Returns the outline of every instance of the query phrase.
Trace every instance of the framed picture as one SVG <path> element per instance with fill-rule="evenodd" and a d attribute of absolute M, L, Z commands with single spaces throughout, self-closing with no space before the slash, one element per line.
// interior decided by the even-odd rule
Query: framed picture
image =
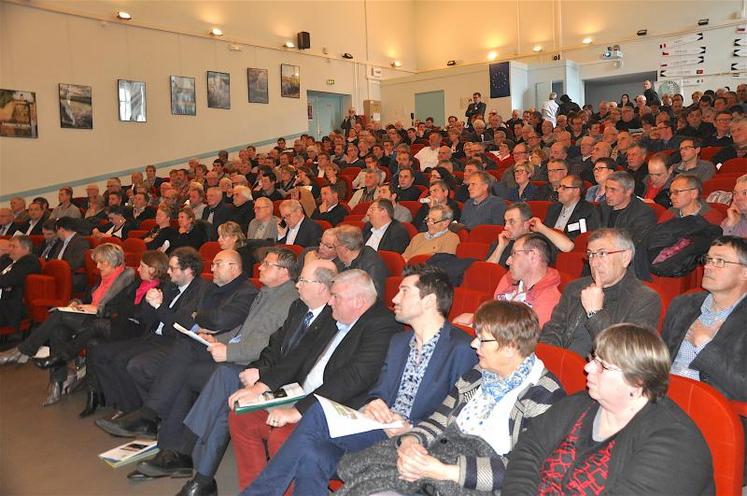
<path fill-rule="evenodd" d="M 4 89 L 0 89 L 0 136 L 11 137 L 38 138 L 37 113 L 35 92 L 27 91 Z"/>
<path fill-rule="evenodd" d="M 195 78 L 191 77 L 175 76 L 170 76 L 171 100 L 171 113 L 174 115 L 188 115 L 192 116 L 196 115 L 196 101 Z"/>
<path fill-rule="evenodd" d="M 118 85 L 119 120 L 131 122 L 146 122 L 146 87 L 145 82 L 139 81 L 124 80 L 120 79 Z"/>
<path fill-rule="evenodd" d="M 281 96 L 291 98 L 300 98 L 300 66 L 285 64 L 281 64 Z"/>
<path fill-rule="evenodd" d="M 207 92 L 208 108 L 230 109 L 230 73 L 207 71 Z"/>
<path fill-rule="evenodd" d="M 268 84 L 268 69 L 251 68 L 247 68 L 248 100 L 251 103 L 261 103 L 265 104 L 269 103 Z"/>
<path fill-rule="evenodd" d="M 60 124 L 62 128 L 83 129 L 92 129 L 92 87 L 80 85 L 59 83 L 59 92 Z"/>

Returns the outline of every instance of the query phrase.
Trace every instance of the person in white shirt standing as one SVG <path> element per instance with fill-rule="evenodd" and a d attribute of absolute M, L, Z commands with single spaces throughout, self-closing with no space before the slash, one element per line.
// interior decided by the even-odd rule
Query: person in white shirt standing
<path fill-rule="evenodd" d="M 555 126 L 556 124 L 556 116 L 559 106 L 556 101 L 557 97 L 557 93 L 551 92 L 547 101 L 543 102 L 541 110 L 542 115 L 543 119 L 548 120 Z"/>

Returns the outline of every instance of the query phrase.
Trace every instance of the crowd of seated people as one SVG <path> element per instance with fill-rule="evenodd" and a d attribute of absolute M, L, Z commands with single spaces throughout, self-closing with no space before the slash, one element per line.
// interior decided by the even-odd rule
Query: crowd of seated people
<path fill-rule="evenodd" d="M 113 436 L 157 438 L 159 455 L 141 463 L 127 477 L 138 482 L 161 477 L 189 477 L 179 495 L 217 495 L 216 471 L 232 438 L 242 494 L 326 494 L 329 479 L 342 478 L 341 494 L 457 494 L 505 489 L 506 494 L 589 492 L 712 494 L 714 465 L 699 429 L 666 395 L 670 373 L 709 384 L 734 402 L 747 402 L 747 337 L 743 331 L 747 300 L 747 86 L 693 94 L 690 106 L 680 95 L 657 95 L 648 83 L 633 101 L 580 106 L 553 93 L 539 110 L 516 111 L 505 121 L 475 94 L 463 120 L 451 115 L 442 129 L 428 119 L 408 129 L 398 122 L 384 127 L 350 113 L 343 130 L 317 140 L 304 134 L 288 148 L 283 137 L 266 154 L 247 146 L 233 159 L 224 151 L 208 166 L 195 159 L 162 179 L 153 165 L 131 175 L 130 186 L 110 177 L 104 191 L 90 184 L 79 198 L 70 187 L 60 188 L 55 209 L 43 198 L 15 198 L 0 213 L 0 329 L 20 330 L 29 319 L 26 284 L 49 263 L 67 263 L 71 274 L 69 311 L 50 311 L 16 347 L 0 354 L 0 364 L 32 362 L 51 373 L 45 407 L 84 384 L 88 394 L 81 418 L 111 408 L 95 425 Z M 534 351 L 538 341 L 587 357 L 588 391 L 570 395 Z M 401 422 L 400 427 L 332 439 L 315 393 L 348 406 L 381 423 Z M 233 406 L 296 381 L 308 396 L 292 406 L 238 415 Z M 51 354 L 32 359 L 46 343 Z M 182 334 L 198 334 L 208 346 Z"/>

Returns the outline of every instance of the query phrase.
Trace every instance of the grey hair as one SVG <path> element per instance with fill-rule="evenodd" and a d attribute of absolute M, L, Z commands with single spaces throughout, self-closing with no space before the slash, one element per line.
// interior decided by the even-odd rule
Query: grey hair
<path fill-rule="evenodd" d="M 632 191 L 635 186 L 635 182 L 632 176 L 628 172 L 624 171 L 615 171 L 610 174 L 607 178 L 607 182 L 611 180 L 621 184 L 626 191 Z"/>
<path fill-rule="evenodd" d="M 452 209 L 447 205 L 435 205 L 429 208 L 431 212 L 438 212 L 442 220 L 445 219 L 452 220 L 454 215 Z"/>
<path fill-rule="evenodd" d="M 329 290 L 334 282 L 335 278 L 338 274 L 336 267 L 331 263 L 319 264 L 319 266 L 315 268 L 313 275 L 314 279 L 324 286 Z"/>
<path fill-rule="evenodd" d="M 635 255 L 635 245 L 629 233 L 625 230 L 613 228 L 601 228 L 591 232 L 588 241 L 589 244 L 594 241 L 606 238 L 610 238 L 614 239 L 618 249 L 625 250 L 629 250 L 631 253 L 631 260 Z"/>
<path fill-rule="evenodd" d="M 361 229 L 355 226 L 345 225 L 341 225 L 333 229 L 333 232 L 339 244 L 352 251 L 360 250 L 363 246 L 363 239 Z"/>
<path fill-rule="evenodd" d="M 111 267 L 117 267 L 124 264 L 124 253 L 122 248 L 118 245 L 111 243 L 103 243 L 92 250 L 91 257 L 94 261 L 106 261 Z"/>
<path fill-rule="evenodd" d="M 353 297 L 362 297 L 367 303 L 371 305 L 375 303 L 378 297 L 376 289 L 372 279 L 367 272 L 359 269 L 350 269 L 340 273 L 334 278 L 333 283 L 347 283 L 351 286 L 348 290 L 348 294 Z"/>

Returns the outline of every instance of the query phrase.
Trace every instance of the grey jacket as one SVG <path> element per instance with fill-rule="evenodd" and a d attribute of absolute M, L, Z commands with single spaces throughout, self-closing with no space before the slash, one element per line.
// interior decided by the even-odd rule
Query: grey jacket
<path fill-rule="evenodd" d="M 290 305 L 299 297 L 293 280 L 289 280 L 279 286 L 272 288 L 266 286 L 262 288 L 254 299 L 248 315 L 244 323 L 234 332 L 229 332 L 218 335 L 216 339 L 227 345 L 227 361 L 245 365 L 259 358 L 260 353 L 268 344 L 271 335 L 281 328 L 288 315 Z"/>

